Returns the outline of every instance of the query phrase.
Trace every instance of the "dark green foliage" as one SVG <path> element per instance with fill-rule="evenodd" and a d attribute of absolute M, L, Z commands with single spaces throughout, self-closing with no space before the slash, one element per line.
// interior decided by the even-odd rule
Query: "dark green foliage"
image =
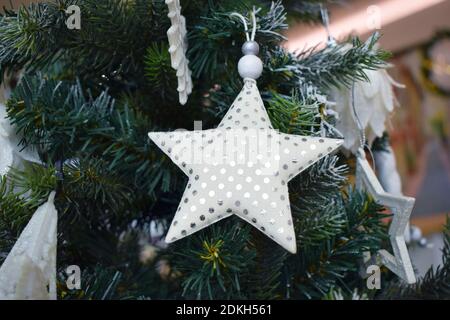
<path fill-rule="evenodd" d="M 243 26 L 240 20 L 235 18 L 230 18 L 230 13 L 235 12 L 239 8 L 226 6 L 218 5 L 206 15 L 201 15 L 200 19 L 191 32 L 189 36 L 189 40 L 191 44 L 189 50 L 189 55 L 191 59 L 191 65 L 194 76 L 199 77 L 203 75 L 207 76 L 211 79 L 217 79 L 229 69 L 236 69 L 238 60 L 241 55 L 241 45 L 243 41 L 236 43 L 236 39 L 243 38 Z M 282 39 L 281 31 L 287 28 L 285 21 L 286 15 L 281 4 L 281 1 L 277 1 L 270 9 L 264 9 L 258 15 L 258 26 L 257 35 L 259 44 L 264 48 L 268 46 L 273 45 Z"/>
<path fill-rule="evenodd" d="M 66 67 L 65 74 L 81 78 L 92 86 L 96 87 L 100 84 L 103 88 L 107 87 L 124 86 L 129 89 L 144 81 L 144 56 L 151 40 L 158 41 L 164 39 L 164 30 L 169 26 L 169 22 L 164 13 L 166 7 L 163 1 L 150 1 L 136 0 L 132 4 L 125 1 L 107 0 L 102 1 L 88 0 L 58 0 L 53 2 L 33 4 L 28 7 L 20 7 L 16 16 L 8 15 L 0 20 L 0 27 L 2 31 L 0 38 L 0 55 L 3 67 L 11 66 L 20 67 L 26 66 L 30 70 L 42 69 L 48 67 L 56 61 L 62 61 Z M 64 10 L 72 4 L 78 5 L 82 13 L 82 30 L 69 30 L 66 26 L 67 15 Z"/>
<path fill-rule="evenodd" d="M 295 178 L 290 185 L 291 194 L 291 198 L 301 197 L 302 201 L 297 206 L 299 210 L 312 208 L 319 198 L 323 204 L 330 203 L 333 205 L 333 196 L 336 195 L 340 197 L 342 185 L 346 182 L 345 174 L 347 173 L 348 169 L 346 165 L 338 165 L 338 157 L 334 156 L 328 156 L 321 160 L 314 166 L 310 167 L 307 171 Z"/>
<path fill-rule="evenodd" d="M 350 190 L 345 198 L 335 199 L 332 209 L 328 207 L 320 208 L 309 208 L 313 211 L 307 216 L 303 215 L 299 217 L 295 224 L 301 236 L 299 240 L 300 249 L 298 254 L 289 258 L 290 273 L 292 280 L 292 286 L 291 293 L 294 298 L 322 298 L 332 287 L 339 286 L 346 292 L 352 292 L 353 288 L 361 286 L 364 281 L 357 276 L 362 257 L 362 252 L 369 251 L 374 252 L 380 248 L 381 242 L 386 236 L 386 230 L 380 221 L 384 216 L 382 208 L 366 195 Z M 330 217 L 330 210 L 334 211 L 335 216 Z M 334 220 L 330 224 L 330 219 Z"/>
<path fill-rule="evenodd" d="M 20 196 L 15 194 L 6 184 L 6 178 L 2 178 L 0 181 L 0 264 L 5 259 L 7 254 L 15 242 L 24 226 L 32 215 L 33 206 L 26 201 L 20 198 Z"/>
<path fill-rule="evenodd" d="M 215 225 L 208 229 L 175 244 L 171 250 L 175 269 L 180 272 L 184 279 L 182 283 L 184 297 L 194 299 L 219 299 L 242 298 L 247 294 L 241 287 L 246 278 L 245 276 L 254 266 L 255 251 L 248 247 L 250 227 L 239 222 L 237 217 L 226 222 Z"/>
<path fill-rule="evenodd" d="M 170 24 L 164 0 L 58 0 L 24 7 L 0 16 L 0 74 L 24 68 L 25 74 L 7 104 L 8 117 L 21 138 L 21 147 L 32 147 L 38 150 L 42 163 L 12 170 L 0 183 L 0 262 L 4 259 L 36 208 L 45 201 L 49 193 L 57 188 L 56 169 L 61 161 L 64 179 L 59 183 L 56 205 L 59 213 L 58 242 L 59 297 L 65 299 L 164 299 L 168 298 L 241 299 L 293 299 L 320 298 L 336 290 L 347 296 L 366 284 L 357 273 L 362 251 L 376 251 L 386 239 L 387 227 L 381 223 L 381 208 L 366 195 L 347 189 L 347 168 L 332 155 L 311 167 L 290 183 L 290 194 L 299 249 L 296 255 L 289 254 L 257 230 L 235 217 L 229 218 L 169 246 L 159 248 L 154 257 L 143 262 L 142 253 L 146 244 L 158 245 L 172 218 L 186 183 L 186 176 L 147 138 L 148 131 L 167 131 L 181 128 L 192 129 L 194 120 L 202 120 L 204 129 L 215 127 L 243 85 L 235 67 L 241 56 L 241 45 L 245 40 L 241 23 L 228 15 L 235 11 L 245 14 L 255 5 L 259 6 L 257 38 L 265 68 L 258 85 L 274 126 L 282 132 L 318 136 L 322 133 L 324 97 L 330 88 L 350 84 L 356 79 L 366 79 L 364 70 L 382 67 L 388 54 L 374 48 L 377 36 L 364 43 L 354 40 L 352 48 L 347 49 L 348 43 L 317 51 L 309 50 L 297 55 L 286 52 L 280 45 L 287 18 L 282 2 L 232 0 L 228 1 L 203 0 L 181 1 L 187 22 L 190 66 L 194 74 L 194 90 L 185 108 L 178 105 L 176 72 L 171 69 L 166 32 Z M 317 20 L 318 1 L 283 2 L 297 10 L 297 18 Z M 68 291 L 65 285 L 65 268 L 73 263 L 82 267 L 82 290 Z M 79 4 L 82 14 L 82 30 L 70 30 L 64 25 L 67 18 L 65 10 L 70 4 Z M 431 285 L 449 276 L 440 269 L 422 284 L 422 292 L 430 293 Z M 443 295 L 449 288 L 436 287 Z M 164 230 L 155 233 L 155 223 Z"/>
<path fill-rule="evenodd" d="M 47 80 L 41 77 L 30 77 L 26 76 L 15 91 L 13 96 L 8 103 L 9 116 L 13 118 L 11 122 L 16 125 L 17 132 L 23 136 L 22 145 L 37 147 L 48 159 L 51 163 L 62 158 L 102 158 L 103 164 L 110 173 L 115 172 L 119 174 L 131 174 L 132 179 L 127 177 L 127 184 L 132 183 L 141 187 L 151 193 L 157 183 L 162 182 L 162 191 L 169 191 L 171 179 L 167 178 L 169 173 L 160 166 L 166 166 L 163 162 L 153 163 L 155 156 L 154 149 L 150 149 L 150 142 L 147 136 L 150 126 L 149 120 L 126 106 L 118 106 L 113 99 L 105 91 L 95 99 L 89 96 L 85 97 L 79 83 L 72 85 L 63 81 Z"/>
<path fill-rule="evenodd" d="M 60 270 L 58 291 L 60 299 L 92 299 L 101 300 L 118 299 L 122 300 L 137 299 L 145 299 L 150 297 L 169 298 L 175 298 L 179 295 L 175 289 L 179 289 L 166 279 L 158 272 L 160 259 L 157 252 L 155 257 L 147 262 L 143 261 L 140 255 L 141 248 L 139 238 L 143 230 L 133 230 L 131 228 L 122 234 L 120 238 L 108 237 L 105 232 L 100 231 L 100 235 L 92 234 L 82 240 L 94 242 L 102 242 L 84 251 L 94 250 L 90 253 L 95 254 L 96 260 L 89 265 L 82 265 L 82 290 L 68 290 L 64 284 L 67 276 L 64 271 Z M 70 259 L 65 263 L 70 264 Z"/>
<path fill-rule="evenodd" d="M 151 91 L 153 94 L 159 93 L 163 99 L 172 99 L 176 98 L 176 88 L 177 84 L 175 71 L 171 66 L 171 60 L 167 44 L 162 43 L 160 44 L 154 43 L 148 48 L 145 60 L 145 66 L 146 76 L 148 80 Z"/>
<path fill-rule="evenodd" d="M 40 205 L 46 201 L 50 192 L 55 189 L 56 183 L 56 179 L 52 168 L 46 168 L 36 165 L 26 165 L 22 172 L 16 169 L 11 170 L 9 177 L 0 178 L 0 263 L 2 263 L 7 254 L 36 209 Z"/>
<path fill-rule="evenodd" d="M 72 157 L 76 151 L 82 148 L 87 141 L 82 139 L 93 134 L 100 135 L 112 130 L 106 121 L 113 101 L 105 92 L 94 100 L 85 98 L 80 85 L 71 85 L 67 83 L 53 80 L 47 80 L 42 77 L 25 77 L 16 90 L 14 95 L 8 103 L 9 115 L 12 119 L 11 123 L 15 125 L 19 134 L 24 137 L 22 143 L 36 147 L 46 153 L 50 159 L 56 160 L 63 156 Z"/>
<path fill-rule="evenodd" d="M 286 298 L 286 295 L 284 287 L 286 285 L 283 277 L 285 269 L 286 269 L 285 264 L 289 254 L 282 248 L 280 246 L 269 239 L 258 230 L 254 229 L 252 232 L 252 245 L 256 251 L 256 255 L 253 266 L 247 271 L 247 275 L 245 277 L 245 292 L 247 292 L 247 297 L 251 299 L 265 300 Z"/>
<path fill-rule="evenodd" d="M 290 98 L 281 96 L 274 92 L 273 98 L 269 100 L 268 107 L 268 111 L 274 127 L 282 132 L 290 134 L 307 135 L 311 135 L 311 133 L 319 130 L 321 120 L 319 111 L 320 109 L 320 103 L 311 96 L 302 98 L 301 102 L 299 97 L 295 96 Z"/>

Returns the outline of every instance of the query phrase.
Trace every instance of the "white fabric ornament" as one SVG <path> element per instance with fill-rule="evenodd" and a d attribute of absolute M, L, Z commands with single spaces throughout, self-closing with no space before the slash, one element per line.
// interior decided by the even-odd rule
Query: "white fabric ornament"
<path fill-rule="evenodd" d="M 255 83 L 248 80 L 244 88 L 217 129 L 191 132 L 149 133 L 150 138 L 189 176 L 189 182 L 181 202 L 166 238 L 166 242 L 170 243 L 200 230 L 222 219 L 235 214 L 255 226 L 293 254 L 297 251 L 287 187 L 287 182 L 341 145 L 342 140 L 307 137 L 283 134 L 273 129 Z"/>
<path fill-rule="evenodd" d="M 365 70 L 369 82 L 359 81 L 355 83 L 354 94 L 354 104 L 357 114 L 366 133 L 368 143 L 371 144 L 376 137 L 381 137 L 386 130 L 386 122 L 390 113 L 394 110 L 395 103 L 396 103 L 392 86 L 403 87 L 403 86 L 395 82 L 383 68 L 379 70 Z M 360 132 L 355 114 L 352 105 L 352 89 L 346 89 L 334 90 L 331 94 L 331 99 L 335 101 L 334 109 L 338 114 L 336 129 L 340 131 L 344 137 L 344 147 L 355 155 L 360 145 Z"/>
<path fill-rule="evenodd" d="M 0 269 L 0 300 L 56 300 L 56 259 L 57 237 L 57 211 L 54 205 L 55 192 L 52 192 L 49 197 L 48 202 L 39 207 L 22 233 Z"/>
<path fill-rule="evenodd" d="M 295 253 L 297 249 L 288 192 L 288 182 L 307 168 L 336 149 L 342 144 L 343 140 L 290 135 L 281 133 L 273 129 L 257 87 L 255 79 L 261 74 L 254 47 L 245 45 L 244 48 L 253 47 L 241 61 L 247 61 L 250 54 L 253 68 L 240 64 L 239 70 L 245 81 L 244 87 L 232 105 L 217 129 L 188 132 L 149 132 L 149 136 L 190 179 L 166 238 L 168 243 L 181 239 L 234 214 L 251 224 L 289 251 Z"/>
<path fill-rule="evenodd" d="M 168 5 L 169 12 L 168 16 L 171 21 L 171 26 L 167 32 L 170 47 L 169 48 L 169 52 L 171 56 L 171 61 L 172 67 L 177 71 L 176 73 L 178 80 L 179 103 L 183 105 L 187 103 L 188 95 L 191 94 L 193 85 L 192 82 L 191 71 L 188 66 L 189 62 L 186 56 L 187 46 L 187 34 L 185 18 L 181 14 L 180 0 L 167 0 L 164 2 Z"/>
<path fill-rule="evenodd" d="M 410 259 L 404 236 L 405 232 L 408 228 L 409 219 L 415 202 L 414 198 L 387 193 L 381 185 L 366 158 L 363 150 L 361 148 L 358 153 L 356 175 L 356 185 L 359 190 L 365 189 L 379 204 L 391 209 L 393 216 L 389 232 L 390 240 L 393 251 L 393 254 L 384 249 L 379 251 L 377 255 L 371 257 L 369 252 L 365 254 L 365 259 L 366 267 L 373 264 L 384 265 L 407 283 L 411 284 L 416 282 L 414 271 Z"/>
<path fill-rule="evenodd" d="M 8 86 L 9 78 L 5 78 L 0 87 L 0 165 L 0 178 L 9 172 L 10 167 L 21 167 L 22 163 L 25 161 L 40 163 L 38 153 L 27 148 L 23 150 L 20 146 L 20 139 L 16 134 L 14 129 L 7 117 L 6 106 L 5 104 L 9 97 L 12 89 Z"/>

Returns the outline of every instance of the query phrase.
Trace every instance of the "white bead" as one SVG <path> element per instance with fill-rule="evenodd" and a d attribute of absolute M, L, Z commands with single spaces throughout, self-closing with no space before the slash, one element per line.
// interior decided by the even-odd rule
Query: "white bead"
<path fill-rule="evenodd" d="M 242 47 L 242 53 L 245 55 L 258 55 L 259 51 L 259 46 L 257 42 L 253 41 L 248 41 L 244 43 Z"/>
<path fill-rule="evenodd" d="M 256 56 L 252 55 L 246 55 L 239 60 L 238 66 L 238 70 L 241 77 L 245 79 L 246 78 L 254 79 L 254 80 L 258 79 L 261 75 L 263 70 L 263 64 L 260 58 Z"/>

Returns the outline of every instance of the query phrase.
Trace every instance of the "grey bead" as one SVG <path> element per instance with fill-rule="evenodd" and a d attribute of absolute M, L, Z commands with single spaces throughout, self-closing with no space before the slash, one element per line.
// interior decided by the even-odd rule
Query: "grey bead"
<path fill-rule="evenodd" d="M 258 55 L 259 51 L 259 46 L 257 42 L 253 41 L 247 41 L 243 44 L 242 49 L 242 53 L 245 55 Z"/>

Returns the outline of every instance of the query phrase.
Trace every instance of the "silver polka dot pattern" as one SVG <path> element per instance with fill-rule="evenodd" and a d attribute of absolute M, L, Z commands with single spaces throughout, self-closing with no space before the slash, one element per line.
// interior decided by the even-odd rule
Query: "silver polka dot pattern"
<path fill-rule="evenodd" d="M 291 252 L 296 252 L 295 234 L 289 202 L 287 182 L 314 163 L 334 150 L 342 144 L 342 140 L 287 135 L 273 130 L 255 82 L 247 82 L 220 125 L 218 129 L 188 132 L 150 133 L 150 137 L 183 171 L 189 178 L 189 182 L 166 238 L 169 243 L 180 239 L 231 215 L 236 214 Z"/>

